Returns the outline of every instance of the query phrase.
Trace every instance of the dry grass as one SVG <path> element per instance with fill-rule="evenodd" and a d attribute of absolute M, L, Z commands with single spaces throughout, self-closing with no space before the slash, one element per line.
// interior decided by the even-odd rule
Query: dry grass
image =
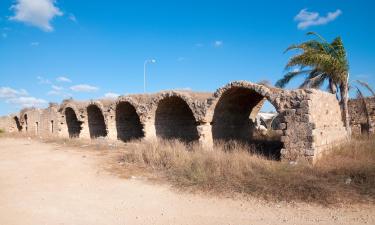
<path fill-rule="evenodd" d="M 211 152 L 205 151 L 196 146 L 185 147 L 181 142 L 134 143 L 129 145 L 121 160 L 127 165 L 136 165 L 141 168 L 163 174 L 165 178 L 178 188 L 218 193 L 226 195 L 236 193 L 252 196 L 260 197 L 264 199 L 273 201 L 310 202 L 327 205 L 341 203 L 375 202 L 375 139 L 358 139 L 343 147 L 334 149 L 327 155 L 322 157 L 318 163 L 313 166 L 306 162 L 292 163 L 268 160 L 254 154 L 249 154 L 248 150 L 240 145 L 236 145 L 229 151 L 220 147 Z"/>

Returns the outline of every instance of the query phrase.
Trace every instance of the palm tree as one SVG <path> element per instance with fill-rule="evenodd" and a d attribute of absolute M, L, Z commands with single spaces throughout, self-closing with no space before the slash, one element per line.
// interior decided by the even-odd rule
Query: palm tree
<path fill-rule="evenodd" d="M 301 75 L 307 75 L 300 87 L 303 88 L 319 88 L 323 85 L 325 81 L 328 81 L 328 90 L 332 93 L 337 94 L 337 90 L 339 90 L 340 96 L 340 102 L 342 106 L 345 126 L 349 134 L 351 134 L 350 124 L 349 124 L 348 101 L 348 92 L 349 66 L 345 50 L 341 37 L 336 37 L 330 44 L 322 37 L 318 33 L 310 32 L 306 35 L 313 35 L 315 38 L 299 44 L 288 47 L 285 52 L 293 50 L 299 50 L 303 52 L 294 56 L 289 60 L 285 68 L 289 72 L 285 74 L 283 78 L 277 81 L 276 86 L 279 87 L 283 87 L 294 78 Z M 297 66 L 299 70 L 292 70 L 296 68 Z"/>

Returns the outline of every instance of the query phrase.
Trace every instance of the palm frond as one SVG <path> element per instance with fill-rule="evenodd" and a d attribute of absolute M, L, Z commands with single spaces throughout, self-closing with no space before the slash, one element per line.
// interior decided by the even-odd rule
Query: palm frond
<path fill-rule="evenodd" d="M 375 92 L 367 82 L 359 80 L 356 80 L 357 83 L 364 87 L 371 93 L 374 98 L 375 96 Z"/>
<path fill-rule="evenodd" d="M 311 70 L 301 70 L 297 71 L 294 71 L 286 73 L 283 78 L 277 81 L 275 85 L 277 87 L 283 88 L 284 87 L 294 78 L 300 75 L 305 74 L 311 72 Z"/>

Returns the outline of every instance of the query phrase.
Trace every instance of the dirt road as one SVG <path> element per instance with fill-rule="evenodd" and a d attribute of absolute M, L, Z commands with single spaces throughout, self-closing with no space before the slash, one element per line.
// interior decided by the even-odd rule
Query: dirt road
<path fill-rule="evenodd" d="M 222 198 L 216 198 L 175 192 L 165 185 L 159 185 L 136 179 L 122 179 L 109 173 L 101 165 L 106 155 L 94 150 L 71 149 L 53 144 L 46 144 L 31 140 L 0 138 L 0 225 L 38 225 L 51 224 L 88 225 L 101 224 L 105 225 L 146 224 L 197 224 L 201 225 L 210 224 L 271 224 L 296 224 L 300 225 L 309 224 L 375 224 L 375 206 L 354 206 L 343 208 L 330 209 L 302 204 L 293 205 L 272 203 L 268 204 L 255 200 L 240 201 Z"/>

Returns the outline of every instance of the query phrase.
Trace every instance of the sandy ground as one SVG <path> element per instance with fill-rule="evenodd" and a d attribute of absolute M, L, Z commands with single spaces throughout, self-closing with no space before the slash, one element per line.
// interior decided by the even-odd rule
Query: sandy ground
<path fill-rule="evenodd" d="M 375 206 L 350 206 L 338 208 L 327 208 L 302 204 L 286 204 L 266 203 L 255 200 L 249 200 L 245 201 L 181 193 L 174 191 L 166 185 L 155 184 L 137 179 L 123 179 L 110 173 L 101 166 L 106 155 L 96 150 L 73 149 L 52 144 L 45 144 L 40 142 L 22 139 L 0 138 L 0 225 L 38 225 L 51 224 L 88 225 L 101 224 L 105 225 L 128 224 L 197 224 L 201 225 L 212 224 L 254 224 L 294 224 L 298 225 L 313 224 L 375 224 Z"/>

